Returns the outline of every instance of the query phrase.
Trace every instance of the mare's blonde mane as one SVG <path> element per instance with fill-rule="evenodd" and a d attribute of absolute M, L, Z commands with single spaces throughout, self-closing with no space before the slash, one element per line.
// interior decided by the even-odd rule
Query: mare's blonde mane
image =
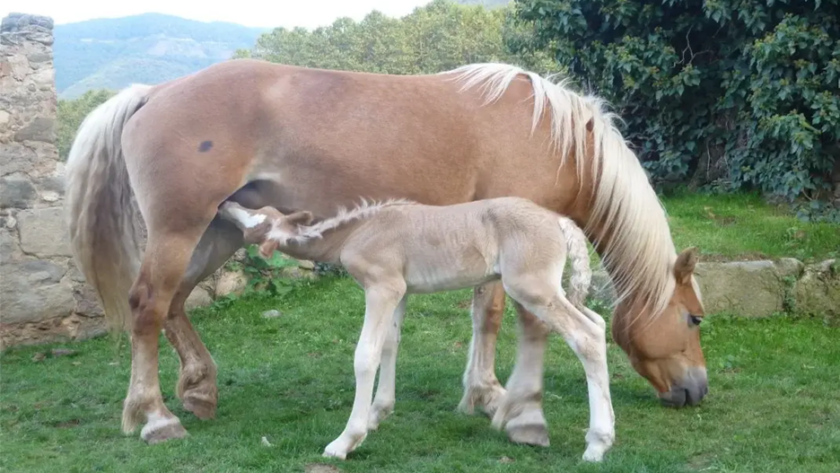
<path fill-rule="evenodd" d="M 592 238 L 594 226 L 602 223 L 611 236 L 601 257 L 617 289 L 617 304 L 628 297 L 646 303 L 649 317 L 657 317 L 666 308 L 675 286 L 672 270 L 676 255 L 664 208 L 649 183 L 648 177 L 636 156 L 615 126 L 616 115 L 604 111 L 605 102 L 601 97 L 580 95 L 566 86 L 564 81 L 556 83 L 535 73 L 508 64 L 470 64 L 441 74 L 452 74 L 462 85 L 462 92 L 480 86 L 486 98 L 485 106 L 499 99 L 516 78 L 523 76 L 529 79 L 533 89 L 534 109 L 532 121 L 532 135 L 547 105 L 552 118 L 551 137 L 554 151 L 560 153 L 559 173 L 571 152 L 579 163 L 586 157 L 587 134 L 585 124 L 593 119 L 594 148 L 591 163 L 593 175 L 597 177 L 594 204 L 585 231 Z M 579 181 L 583 179 L 583 166 L 576 166 Z M 599 244 L 596 237 L 592 243 Z"/>

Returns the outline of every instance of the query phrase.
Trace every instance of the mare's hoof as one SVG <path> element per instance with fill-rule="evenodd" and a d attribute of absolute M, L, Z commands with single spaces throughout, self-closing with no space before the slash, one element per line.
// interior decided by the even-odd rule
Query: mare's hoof
<path fill-rule="evenodd" d="M 192 413 L 201 420 L 206 420 L 215 418 L 217 402 L 214 396 L 199 392 L 189 392 L 184 395 L 183 402 L 184 409 Z"/>

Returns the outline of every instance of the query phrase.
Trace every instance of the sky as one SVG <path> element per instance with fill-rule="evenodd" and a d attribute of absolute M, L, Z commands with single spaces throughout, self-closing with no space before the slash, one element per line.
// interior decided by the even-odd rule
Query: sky
<path fill-rule="evenodd" d="M 97 18 L 113 18 L 152 12 L 168 14 L 201 21 L 223 21 L 258 27 L 291 27 L 298 26 L 310 28 L 331 24 L 337 18 L 347 16 L 359 21 L 372 10 L 378 10 L 386 15 L 397 17 L 410 13 L 415 7 L 426 4 L 428 0 L 219 0 L 1 0 L 0 5 L 0 17 L 5 17 L 11 12 L 25 13 L 51 16 L 57 25 Z"/>

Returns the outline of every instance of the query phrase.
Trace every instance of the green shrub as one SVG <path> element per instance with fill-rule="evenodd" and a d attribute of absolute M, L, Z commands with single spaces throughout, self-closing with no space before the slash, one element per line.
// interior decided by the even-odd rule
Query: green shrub
<path fill-rule="evenodd" d="M 548 50 L 570 70 L 579 83 L 606 97 L 618 110 L 626 122 L 628 139 L 637 147 L 644 164 L 660 187 L 688 181 L 725 191 L 752 188 L 793 202 L 797 199 L 816 201 L 803 209 L 802 216 L 839 216 L 821 202 L 830 190 L 830 175 L 840 149 L 840 0 L 806 1 L 707 0 L 516 0 L 516 14 L 521 23 L 534 28 L 530 42 L 508 42 L 515 51 Z"/>

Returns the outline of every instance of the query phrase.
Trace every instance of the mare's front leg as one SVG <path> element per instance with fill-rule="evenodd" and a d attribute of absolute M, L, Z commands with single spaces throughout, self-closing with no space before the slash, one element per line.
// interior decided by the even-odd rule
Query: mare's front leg
<path fill-rule="evenodd" d="M 379 377 L 377 389 L 372 406 L 368 426 L 368 430 L 376 430 L 382 421 L 393 412 L 395 404 L 395 381 L 396 361 L 401 335 L 401 327 L 404 316 L 407 298 L 407 294 L 402 299 L 394 312 L 392 322 L 383 346 L 379 371 Z"/>
<path fill-rule="evenodd" d="M 382 348 L 389 331 L 394 313 L 405 294 L 405 284 L 400 280 L 401 284 L 397 284 L 397 278 L 391 278 L 388 283 L 382 284 L 366 282 L 366 309 L 362 331 L 355 351 L 354 364 L 356 387 L 353 407 L 344 431 L 324 449 L 324 456 L 345 459 L 347 454 L 357 448 L 367 436 L 373 390 L 376 372 L 380 363 Z"/>
<path fill-rule="evenodd" d="M 184 308 L 184 303 L 197 284 L 209 276 L 225 263 L 243 243 L 242 233 L 234 224 L 217 217 L 211 222 L 194 251 L 180 287 L 171 304 L 168 315 L 164 322 L 164 331 L 167 338 L 178 354 L 180 363 L 179 377 L 176 388 L 177 397 L 182 401 L 184 408 L 201 419 L 209 419 L 215 417 L 218 400 L 217 380 L 217 368 L 210 353 L 189 321 Z"/>
<path fill-rule="evenodd" d="M 583 365 L 587 381 L 590 416 L 589 428 L 586 437 L 587 447 L 583 455 L 585 461 L 599 462 L 614 442 L 614 412 L 612 407 L 607 362 L 606 339 L 605 325 L 602 318 L 593 312 L 587 310 L 587 314 L 583 313 L 566 299 L 562 292 L 549 284 L 541 285 L 541 281 L 554 279 L 548 278 L 529 280 L 523 278 L 522 282 L 514 279 L 508 293 L 547 324 L 550 329 L 559 333 L 575 353 Z"/>
<path fill-rule="evenodd" d="M 488 415 L 492 417 L 505 393 L 495 373 L 495 363 L 496 343 L 505 307 L 505 291 L 500 281 L 494 281 L 474 288 L 471 311 L 472 326 L 472 338 L 470 344 L 467 364 L 463 377 L 464 392 L 458 408 L 462 413 L 473 414 L 476 404 Z"/>
<path fill-rule="evenodd" d="M 550 445 L 547 425 L 542 406 L 545 350 L 549 331 L 548 327 L 538 318 L 527 310 L 518 302 L 513 302 L 517 312 L 518 340 L 516 362 L 506 385 L 507 392 L 493 418 L 492 424 L 494 428 L 504 427 L 510 440 L 515 443 L 520 443 L 546 447 Z"/>

